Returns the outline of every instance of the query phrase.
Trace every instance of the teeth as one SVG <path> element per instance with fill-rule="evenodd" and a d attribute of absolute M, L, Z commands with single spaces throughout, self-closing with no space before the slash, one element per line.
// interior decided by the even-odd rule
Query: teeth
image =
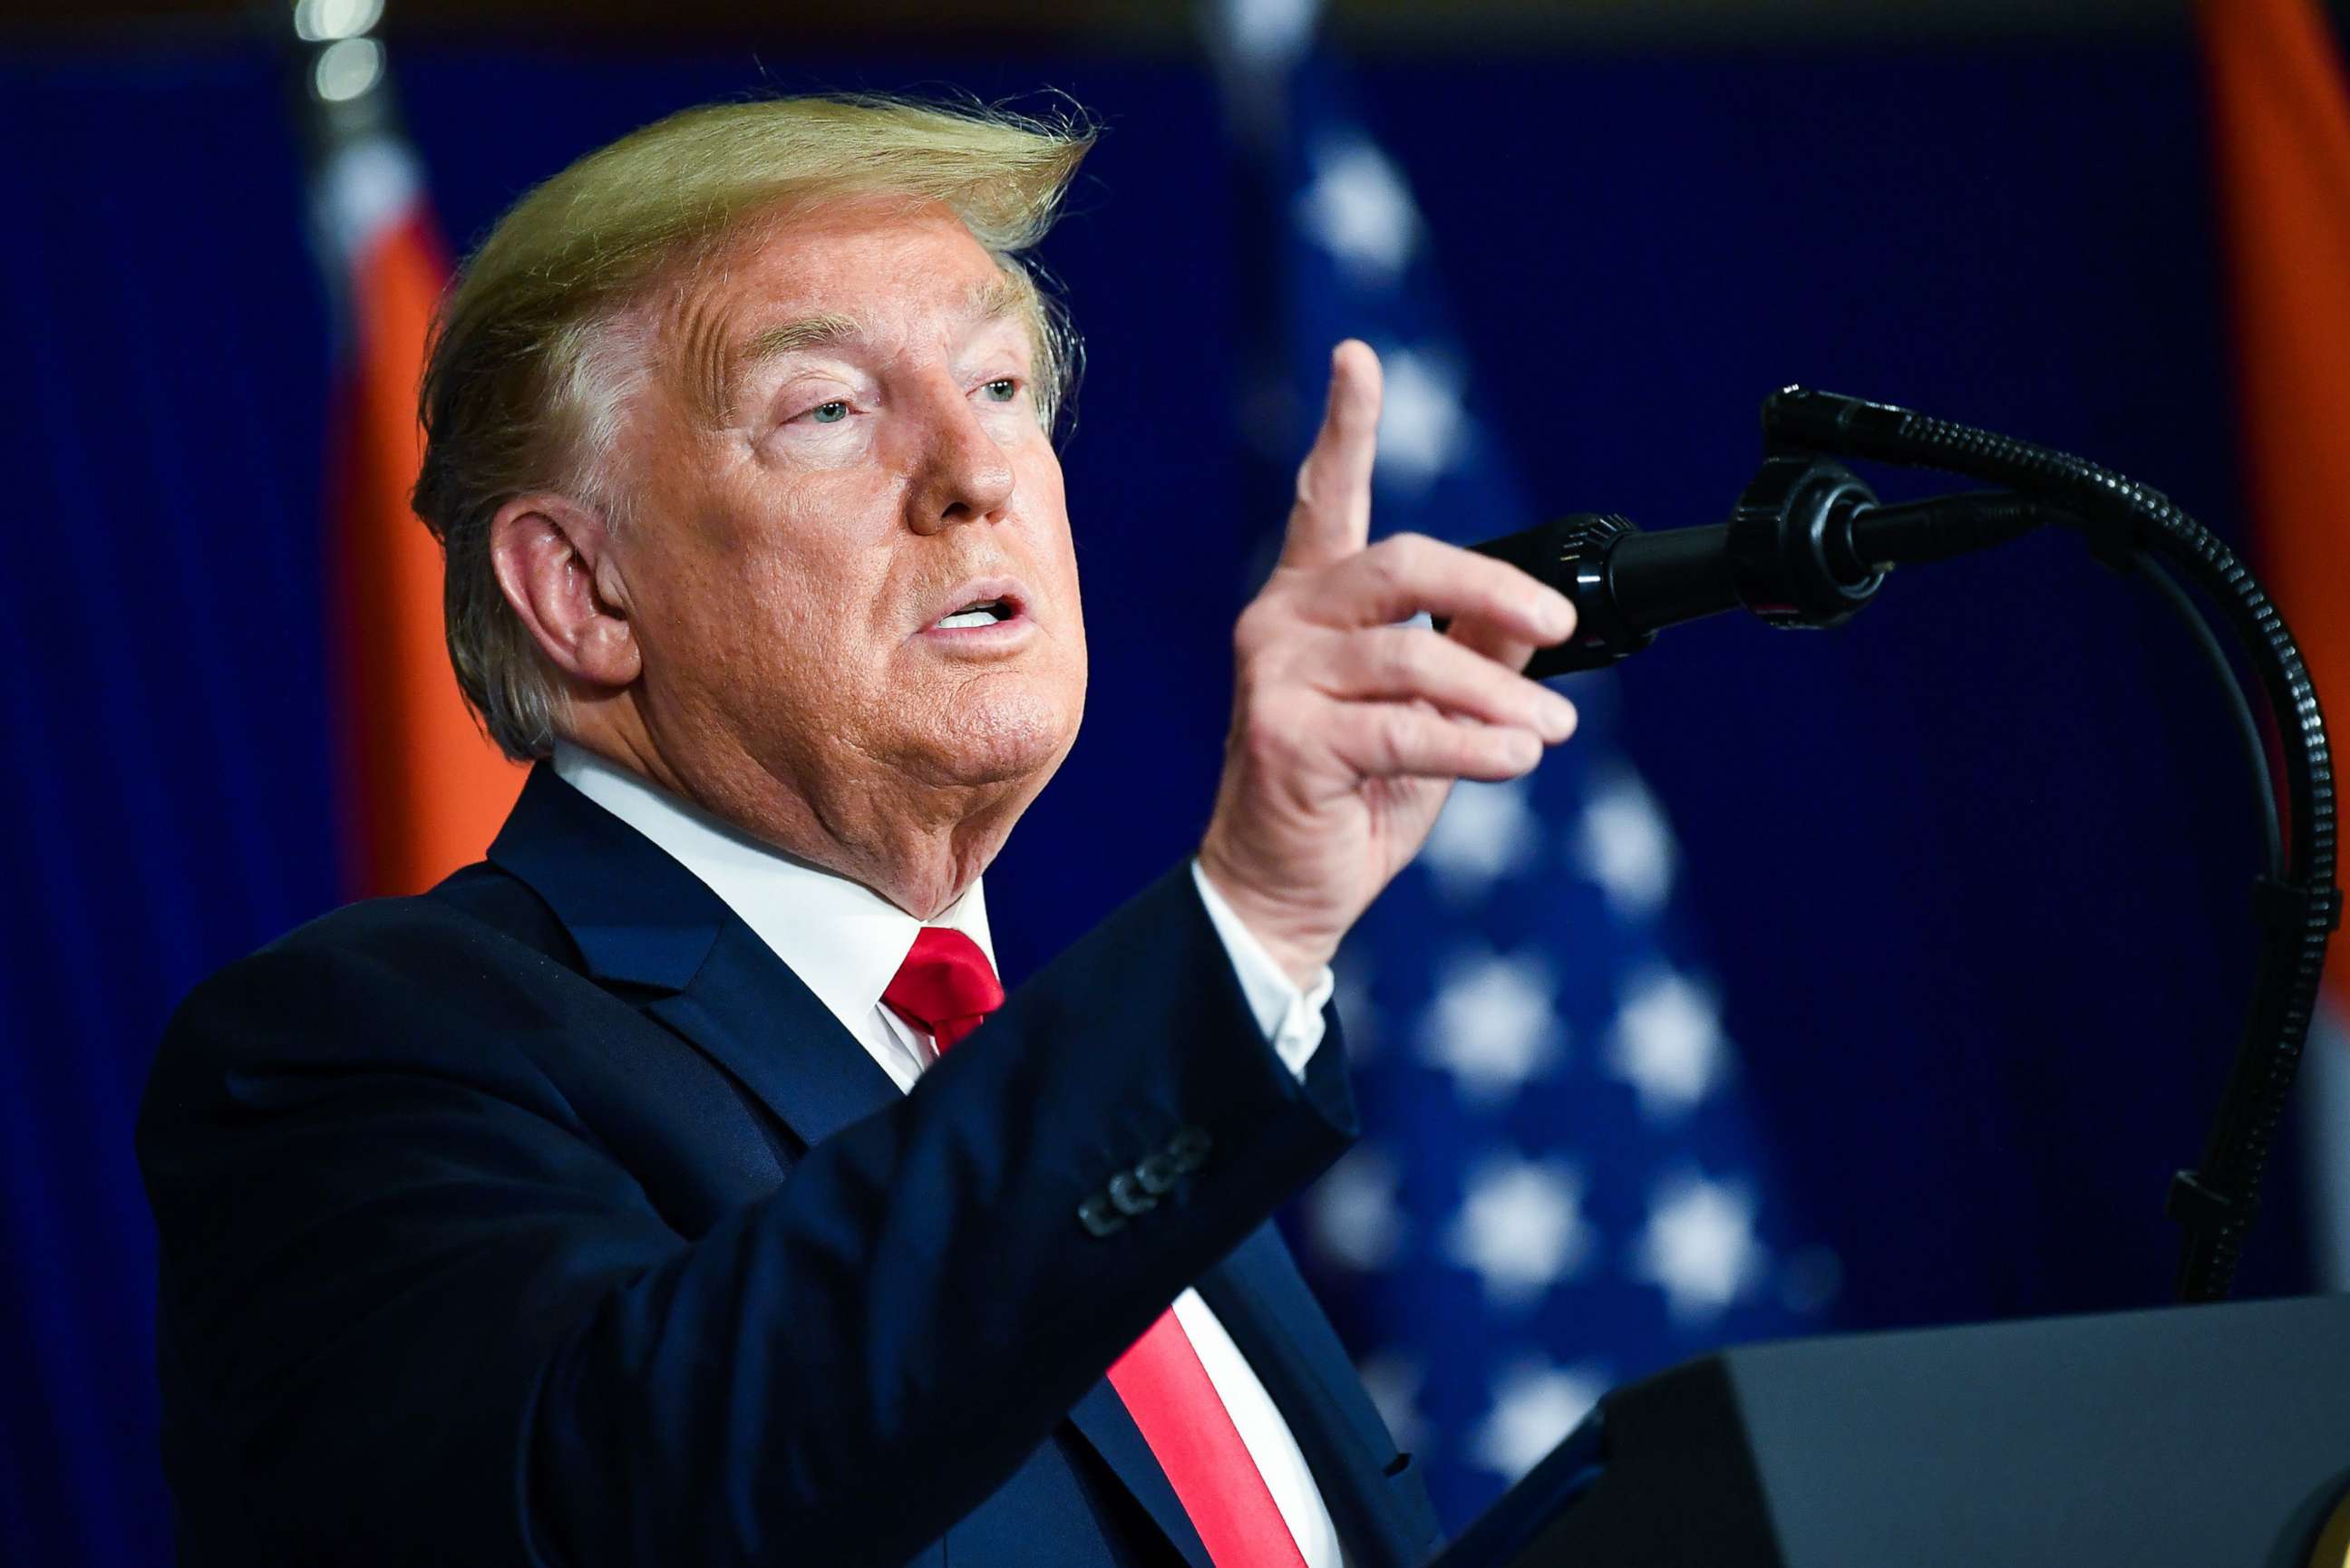
<path fill-rule="evenodd" d="M 993 624 L 998 621 L 1010 618 L 1012 612 L 1000 598 L 974 602 L 935 624 L 940 628 L 962 628 Z"/>

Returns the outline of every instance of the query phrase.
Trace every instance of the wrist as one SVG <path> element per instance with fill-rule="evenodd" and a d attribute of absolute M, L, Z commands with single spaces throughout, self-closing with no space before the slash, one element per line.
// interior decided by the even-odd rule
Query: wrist
<path fill-rule="evenodd" d="M 1233 876 L 1211 845 L 1203 845 L 1195 858 L 1202 878 L 1262 950 L 1301 992 L 1309 992 L 1320 983 L 1335 953 L 1336 943 L 1298 929 L 1298 922 L 1274 900 L 1258 896 L 1244 879 Z"/>

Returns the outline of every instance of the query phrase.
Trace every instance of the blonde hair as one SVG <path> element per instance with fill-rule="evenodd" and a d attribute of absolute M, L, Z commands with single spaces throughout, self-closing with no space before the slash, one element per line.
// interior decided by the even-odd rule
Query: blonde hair
<path fill-rule="evenodd" d="M 1054 123 L 991 109 L 827 95 L 713 105 L 681 111 L 584 157 L 521 198 L 468 260 L 441 309 L 419 395 L 426 443 L 412 504 L 443 546 L 445 635 L 459 684 L 493 741 L 517 761 L 550 753 L 564 698 L 556 677 L 498 586 L 490 548 L 491 521 L 508 499 L 539 488 L 573 495 L 620 523 L 627 508 L 608 462 L 629 400 L 650 369 L 623 318 L 658 280 L 689 286 L 730 241 L 778 210 L 841 199 L 895 196 L 947 206 L 1003 267 L 1034 337 L 1037 415 L 1049 432 L 1068 403 L 1081 363 L 1081 348 L 1057 297 L 1039 287 L 1022 254 L 1040 240 L 1095 132 L 1079 116 Z"/>

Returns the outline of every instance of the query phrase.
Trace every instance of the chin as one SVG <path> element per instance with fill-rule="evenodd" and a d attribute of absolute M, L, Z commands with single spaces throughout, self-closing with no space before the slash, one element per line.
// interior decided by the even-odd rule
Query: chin
<path fill-rule="evenodd" d="M 983 701 L 961 705 L 944 719 L 941 732 L 916 747 L 915 772 L 939 784 L 982 785 L 1032 781 L 1040 786 L 1065 757 L 1078 731 L 1079 704 L 1059 701 L 1042 692 L 1025 691 L 991 694 Z"/>

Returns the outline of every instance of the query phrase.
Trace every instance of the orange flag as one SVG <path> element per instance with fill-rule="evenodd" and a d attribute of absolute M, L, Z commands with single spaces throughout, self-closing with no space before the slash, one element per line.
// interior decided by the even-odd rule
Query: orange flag
<path fill-rule="evenodd" d="M 2209 80 L 2218 198 L 2227 250 L 2244 462 L 2259 572 L 2299 641 L 2339 754 L 2350 705 L 2350 89 L 2334 41 L 2315 0 L 2207 0 L 2199 7 Z M 2350 1291 L 2350 1141 L 2340 1136 L 2350 1111 L 2350 940 L 2337 933 L 2303 1072 L 2312 1243 L 2321 1287 Z"/>
<path fill-rule="evenodd" d="M 432 315 L 451 267 L 425 202 L 413 155 L 380 130 L 328 143 L 320 174 L 322 211 L 341 265 L 348 326 L 332 475 L 344 736 L 352 815 L 348 838 L 356 894 L 380 895 L 419 892 L 459 867 L 481 857 L 518 794 L 525 774 L 487 740 L 460 695 L 442 638 L 441 549 L 409 504 L 422 451 L 416 397 Z"/>
<path fill-rule="evenodd" d="M 2350 91 L 2334 40 L 2315 0 L 2209 0 L 2199 8 L 2210 90 L 2219 206 L 2226 239 L 2246 474 L 2261 576 L 2295 633 L 2341 749 L 2340 723 L 2350 711 Z M 2336 1007 L 2350 1005 L 2350 941 L 2336 940 L 2329 961 L 2329 990 Z"/>

